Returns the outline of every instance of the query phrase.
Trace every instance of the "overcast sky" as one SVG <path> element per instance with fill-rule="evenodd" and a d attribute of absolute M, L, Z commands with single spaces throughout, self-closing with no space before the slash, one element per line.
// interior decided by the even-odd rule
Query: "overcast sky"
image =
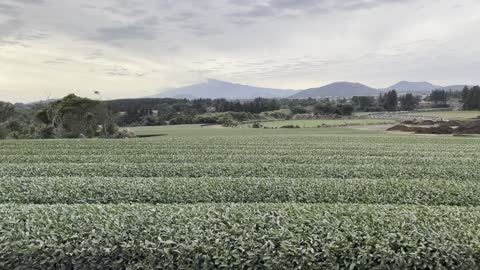
<path fill-rule="evenodd" d="M 209 78 L 266 87 L 299 89 L 319 86 L 336 81 L 362 82 L 373 87 L 386 87 L 400 80 L 427 81 L 437 84 L 479 84 L 480 77 L 480 0 L 197 0 L 0 0 L 0 100 L 23 101 L 60 97 L 73 92 L 83 96 L 91 96 L 94 91 L 100 91 L 105 98 L 149 96 L 161 89 L 197 83 Z"/>

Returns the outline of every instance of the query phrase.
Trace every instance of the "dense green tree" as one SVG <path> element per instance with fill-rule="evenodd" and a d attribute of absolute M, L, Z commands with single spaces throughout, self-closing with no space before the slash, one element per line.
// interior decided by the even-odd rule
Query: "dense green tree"
<path fill-rule="evenodd" d="M 352 105 L 348 103 L 342 104 L 340 104 L 327 100 L 323 101 L 321 101 L 314 106 L 314 111 L 316 114 L 323 115 L 331 114 L 342 115 L 351 115 L 354 109 Z"/>
<path fill-rule="evenodd" d="M 401 110 L 409 111 L 412 110 L 416 109 L 420 101 L 420 97 L 418 96 L 414 96 L 413 94 L 409 93 L 407 93 L 407 94 L 400 97 L 399 99 L 401 106 Z"/>
<path fill-rule="evenodd" d="M 49 127 L 53 127 L 55 133 L 60 137 L 78 137 L 82 134 L 89 137 L 100 136 L 108 136 L 116 130 L 112 114 L 103 102 L 79 97 L 73 94 L 71 94 L 60 100 L 50 103 L 45 109 L 41 110 L 37 113 L 37 118 Z"/>
<path fill-rule="evenodd" d="M 352 103 L 356 111 L 369 111 L 376 106 L 376 102 L 375 97 L 371 96 L 354 96 L 352 99 Z"/>
<path fill-rule="evenodd" d="M 6 102 L 0 102 L 0 139 L 10 138 L 14 138 L 18 139 L 23 138 L 33 138 L 37 136 L 39 128 L 40 128 L 39 123 L 34 120 L 34 115 L 36 110 L 43 108 L 43 104 L 39 103 L 26 105 L 27 104 L 13 104 Z"/>
<path fill-rule="evenodd" d="M 464 104 L 462 109 L 469 110 L 479 110 L 480 108 L 480 86 L 475 86 L 471 88 L 465 87 L 462 92 L 462 100 Z"/>
<path fill-rule="evenodd" d="M 396 91 L 397 90 L 391 90 L 384 95 L 380 95 L 379 99 L 379 103 L 383 106 L 385 110 L 390 111 L 396 111 L 398 107 L 398 95 Z"/>
<path fill-rule="evenodd" d="M 0 123 L 5 121 L 11 117 L 12 117 L 15 111 L 15 107 L 13 104 L 6 102 L 1 102 L 0 100 Z"/>
<path fill-rule="evenodd" d="M 428 98 L 429 100 L 433 102 L 434 105 L 432 106 L 437 107 L 448 107 L 448 103 L 447 105 L 448 99 L 448 92 L 445 90 L 436 90 L 432 91 Z"/>

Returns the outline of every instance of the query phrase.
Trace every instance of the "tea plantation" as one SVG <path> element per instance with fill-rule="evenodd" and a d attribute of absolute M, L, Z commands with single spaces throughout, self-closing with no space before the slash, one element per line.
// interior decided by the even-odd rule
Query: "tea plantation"
<path fill-rule="evenodd" d="M 31 140 L 0 141 L 0 269 L 480 269 L 480 138 L 467 137 L 403 135 L 337 128 L 282 130 L 247 129 L 220 129 L 193 127 L 173 128 L 138 128 L 139 134 L 162 136 L 121 140 Z"/>

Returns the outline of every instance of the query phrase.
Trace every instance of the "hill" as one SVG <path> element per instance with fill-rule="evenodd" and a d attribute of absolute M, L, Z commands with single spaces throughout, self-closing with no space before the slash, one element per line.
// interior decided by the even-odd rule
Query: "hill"
<path fill-rule="evenodd" d="M 234 99 L 251 99 L 259 97 L 268 98 L 283 98 L 288 97 L 296 92 L 292 90 L 285 90 L 266 88 L 257 87 L 226 82 L 217 80 L 209 79 L 207 82 L 201 83 L 179 88 L 168 90 L 149 97 L 152 98 L 184 98 L 191 99 L 206 98 L 215 99 L 219 98 Z"/>
<path fill-rule="evenodd" d="M 211 79 L 206 82 L 168 90 L 149 97 L 147 98 L 170 98 L 191 99 L 208 98 L 215 99 L 219 98 L 234 99 L 253 99 L 258 97 L 269 98 L 313 98 L 336 97 L 371 96 L 376 96 L 383 92 L 389 91 L 394 89 L 401 93 L 427 94 L 436 89 L 455 90 L 462 90 L 464 85 L 441 86 L 426 82 L 419 82 L 401 81 L 387 88 L 376 89 L 360 83 L 344 82 L 336 82 L 320 87 L 297 91 L 257 87 L 233 83 Z"/>
<path fill-rule="evenodd" d="M 463 90 L 466 85 L 453 85 L 449 86 L 446 86 L 441 89 L 456 91 L 460 91 Z M 468 85 L 468 87 L 472 87 L 472 85 Z"/>
<path fill-rule="evenodd" d="M 386 91 L 395 89 L 399 92 L 429 92 L 436 89 L 443 89 L 443 86 L 435 85 L 428 82 L 416 82 L 402 81 L 393 85 L 381 90 L 386 90 Z"/>
<path fill-rule="evenodd" d="M 458 91 L 462 90 L 466 86 L 464 85 L 457 85 L 445 86 L 435 85 L 428 82 L 416 82 L 402 81 L 398 83 L 382 90 L 385 91 L 394 89 L 399 92 L 424 93 L 428 93 L 434 90 L 441 89 L 447 90 Z"/>
<path fill-rule="evenodd" d="M 303 98 L 334 97 L 341 97 L 364 96 L 374 96 L 379 95 L 380 91 L 376 89 L 370 87 L 359 83 L 343 82 L 336 82 L 328 85 L 316 88 L 307 89 L 299 92 L 290 97 L 295 98 Z"/>

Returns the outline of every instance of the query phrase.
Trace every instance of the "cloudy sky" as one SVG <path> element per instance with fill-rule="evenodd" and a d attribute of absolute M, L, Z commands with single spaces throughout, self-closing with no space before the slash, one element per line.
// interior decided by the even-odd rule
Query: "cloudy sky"
<path fill-rule="evenodd" d="M 150 95 L 162 89 L 197 83 L 209 78 L 267 87 L 296 89 L 314 87 L 337 81 L 352 81 L 365 83 L 373 87 L 386 87 L 400 80 L 427 81 L 437 84 L 480 84 L 480 1 L 474 0 L 197 0 L 0 0 L 0 100 L 25 101 L 59 97 L 73 92 L 85 96 L 91 96 L 94 91 L 101 91 L 104 98 L 135 97 Z"/>

